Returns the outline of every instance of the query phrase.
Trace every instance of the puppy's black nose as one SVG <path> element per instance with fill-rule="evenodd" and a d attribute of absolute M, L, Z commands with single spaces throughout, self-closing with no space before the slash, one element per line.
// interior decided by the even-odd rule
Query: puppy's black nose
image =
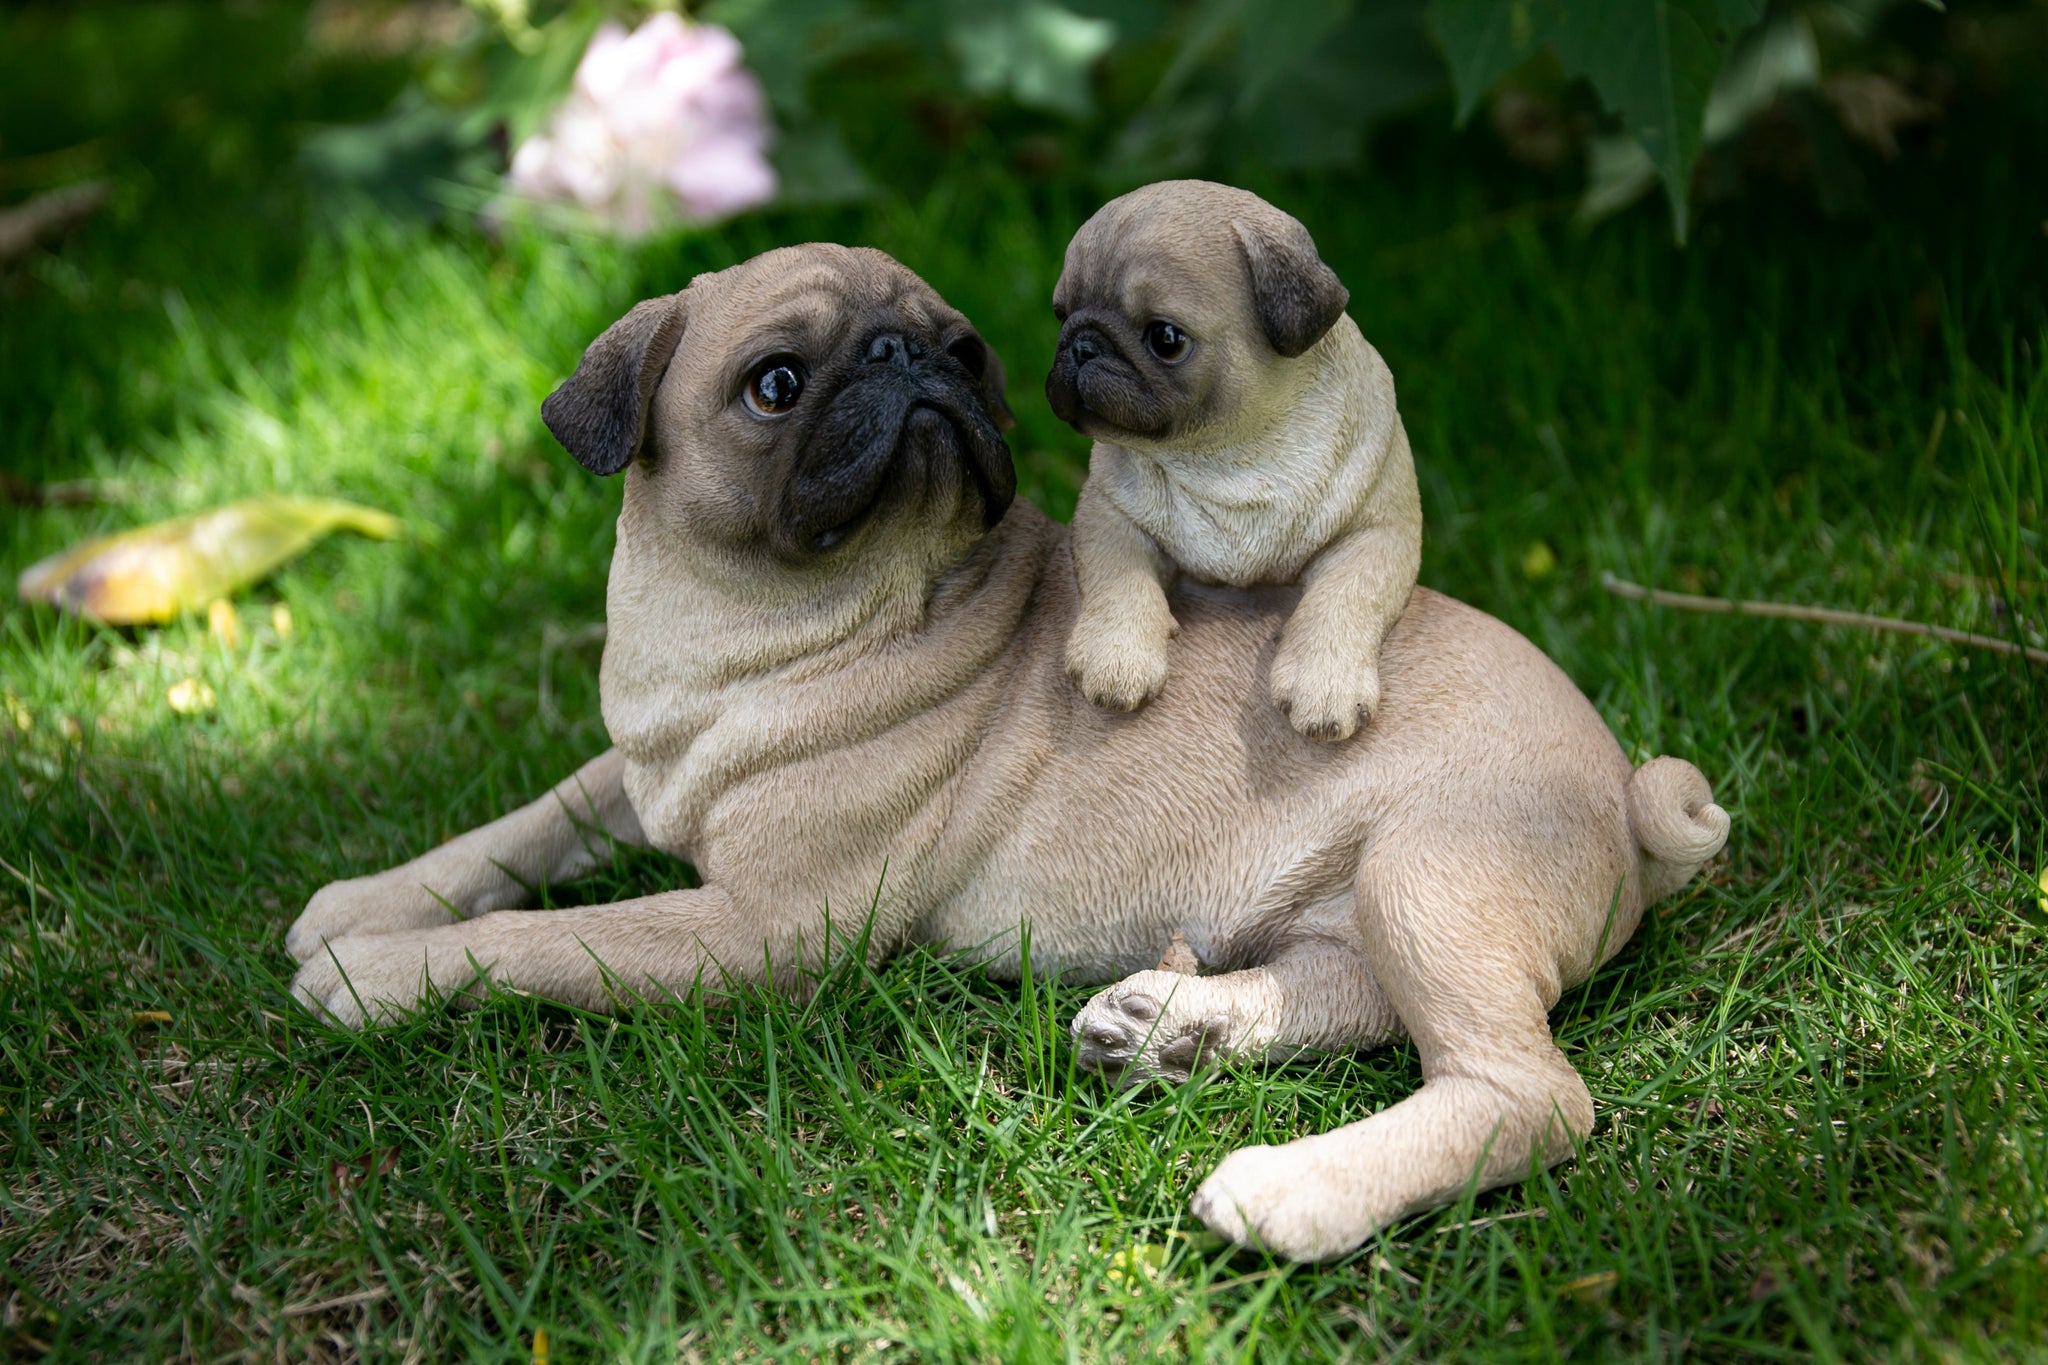
<path fill-rule="evenodd" d="M 1070 347 L 1070 352 L 1077 366 L 1097 358 L 1102 352 L 1101 342 L 1091 333 L 1083 332 L 1075 337 Z"/>
<path fill-rule="evenodd" d="M 915 360 L 924 358 L 924 348 L 916 341 L 897 333 L 882 333 L 872 339 L 866 353 L 865 362 L 872 364 L 891 364 L 906 368 Z"/>

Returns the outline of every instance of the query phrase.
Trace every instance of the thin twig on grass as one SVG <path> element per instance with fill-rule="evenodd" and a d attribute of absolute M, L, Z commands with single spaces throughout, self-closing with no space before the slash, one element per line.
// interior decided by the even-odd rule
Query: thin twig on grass
<path fill-rule="evenodd" d="M 111 185 L 107 180 L 95 179 L 45 192 L 21 204 L 0 210 L 0 262 L 10 261 L 24 254 L 41 239 L 56 235 L 89 217 L 105 204 L 111 196 Z"/>
<path fill-rule="evenodd" d="M 367 1289 L 315 1302 L 287 1305 L 281 1310 L 284 1317 L 293 1318 L 316 1315 L 337 1309 L 375 1302 L 387 1296 L 389 1290 L 383 1286 L 375 1286 Z"/>
<path fill-rule="evenodd" d="M 0 868 L 11 874 L 32 892 L 39 894 L 68 909 L 74 908 L 69 897 L 60 895 L 36 880 L 29 874 L 22 872 L 4 859 L 0 859 Z"/>
<path fill-rule="evenodd" d="M 1430 1235 L 1439 1237 L 1466 1230 L 1474 1230 L 1501 1223 L 1528 1218 L 1543 1220 L 1549 1218 L 1549 1208 L 1536 1207 L 1493 1216 L 1481 1217 L 1433 1229 Z"/>
<path fill-rule="evenodd" d="M 25 480 L 5 471 L 0 471 L 0 498 L 9 503 L 22 506 L 85 506 L 108 502 L 126 501 L 134 498 L 136 486 L 133 481 L 117 479 L 81 479 L 36 483 Z"/>
<path fill-rule="evenodd" d="M 2048 665 L 2048 649 L 2020 645 L 2003 639 L 1921 622 L 1796 604 L 1761 601 L 1742 601 L 1652 589 L 1620 578 L 1608 571 L 1601 574 L 1601 587 L 1615 595 L 1660 606 L 1710 613 L 1733 614 L 1848 626 L 1877 631 L 1927 636 L 1958 644 L 2022 656 L 2037 664 Z"/>

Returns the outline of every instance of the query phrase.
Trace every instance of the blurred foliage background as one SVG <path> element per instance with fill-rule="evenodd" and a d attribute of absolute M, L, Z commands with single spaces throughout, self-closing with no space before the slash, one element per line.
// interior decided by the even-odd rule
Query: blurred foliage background
<path fill-rule="evenodd" d="M 1940 8 L 1914 0 L 1316 0 L 1269 6 L 1234 0 L 709 0 L 689 12 L 736 33 L 769 101 L 780 209 L 832 209 L 999 193 L 1054 221 L 1150 178 L 1196 174 L 1244 184 L 1286 202 L 1343 202 L 1347 184 L 1450 183 L 1462 232 L 1498 235 L 1520 222 L 1572 219 L 1589 229 L 1618 212 L 1666 216 L 1674 244 L 1725 216 L 1768 237 L 1827 225 L 1852 237 L 1937 179 L 2008 174 L 2008 160 L 1974 144 L 2041 145 L 2041 103 L 2027 97 L 2048 46 L 2048 5 L 2018 0 Z M 48 329 L 97 326 L 72 308 L 91 287 L 57 243 L 68 225 L 94 214 L 101 243 L 126 263 L 123 302 L 138 315 L 156 312 L 159 286 L 181 272 L 207 272 L 197 294 L 236 293 L 244 310 L 292 277 L 321 227 L 363 222 L 365 208 L 476 237 L 502 236 L 503 179 L 513 151 L 548 123 L 600 23 L 635 23 L 662 6 L 623 0 L 240 0 L 27 6 L 0 14 L 0 259 L 0 301 L 50 313 L 0 340 L 9 357 L 60 347 Z M 50 394 L 11 416 L 17 480 L 78 444 L 44 428 L 78 406 Z M 167 415 L 164 393 L 98 376 L 134 420 Z M 94 384 L 72 364 L 51 385 Z"/>
<path fill-rule="evenodd" d="M 1024 182 L 1078 178 L 1106 196 L 1164 176 L 1199 175 L 1234 181 L 1285 171 L 1369 168 L 1374 130 L 1392 118 L 1450 98 L 1457 124 L 1479 120 L 1511 159 L 1545 176 L 1589 221 L 1621 209 L 1661 182 L 1680 240 L 1688 228 L 1695 188 L 1709 204 L 1757 184 L 1796 185 L 1826 214 L 1867 208 L 1866 177 L 1908 144 L 1937 138 L 1940 115 L 1959 83 L 1994 96 L 2044 25 L 2034 7 L 1957 16 L 1911 0 L 1300 0 L 1286 5 L 1224 0 L 710 0 L 692 13 L 735 32 L 766 88 L 782 133 L 778 158 L 787 202 L 810 203 L 929 188 L 958 155 L 993 156 Z M 331 183 L 354 184 L 396 204 L 462 204 L 566 89 L 578 54 L 602 17 L 634 14 L 633 5 L 475 0 L 470 14 L 357 0 L 320 7 L 314 46 L 378 45 L 412 57 L 403 92 L 376 124 L 316 135 L 305 155 Z"/>
<path fill-rule="evenodd" d="M 1790 194 L 1825 215 L 1869 210 L 1869 179 L 1903 154 L 1942 149 L 1944 116 L 1958 96 L 1995 99 L 2023 73 L 2048 24 L 2037 4 L 1941 6 L 1909 0 L 1308 0 L 1278 6 L 1225 0 L 707 0 L 689 13 L 736 33 L 773 106 L 783 203 L 803 205 L 929 190 L 962 157 L 994 161 L 1022 183 L 1082 182 L 1104 197 L 1166 175 L 1202 175 L 1239 182 L 1310 169 L 1365 173 L 1401 150 L 1382 130 L 1417 111 L 1460 126 L 1524 172 L 1533 195 L 1566 199 L 1589 222 L 1628 206 L 1660 184 L 1679 240 L 1697 216 L 1742 193 Z M 301 180 L 325 201 L 368 195 L 387 206 L 435 216 L 478 207 L 492 195 L 512 149 L 544 124 L 598 23 L 673 7 L 619 0 L 324 0 L 309 7 L 252 0 L 223 6 L 173 0 L 143 5 L 26 7 L 5 19 L 16 61 L 0 100 L 0 195 L 9 201 L 107 169 L 166 172 L 146 192 L 214 197 L 226 186 Z M 129 208 L 146 186 L 127 183 Z"/>

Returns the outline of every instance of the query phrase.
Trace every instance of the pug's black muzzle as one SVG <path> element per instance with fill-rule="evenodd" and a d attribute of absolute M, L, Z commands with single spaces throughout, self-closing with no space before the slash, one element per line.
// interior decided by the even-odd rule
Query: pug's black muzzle
<path fill-rule="evenodd" d="M 1128 358 L 1109 330 L 1076 313 L 1064 324 L 1045 389 L 1048 401 L 1056 416 L 1086 435 L 1121 433 L 1151 436 L 1163 435 L 1171 418 L 1168 405 Z"/>
<path fill-rule="evenodd" d="M 894 487 L 906 497 L 965 471 L 980 496 L 986 527 L 997 524 L 1016 494 L 1010 450 L 991 416 L 973 377 L 953 356 L 889 332 L 872 340 L 863 361 L 849 371 L 800 447 L 783 489 L 780 523 L 784 551 L 800 556 L 830 549 L 872 514 Z"/>

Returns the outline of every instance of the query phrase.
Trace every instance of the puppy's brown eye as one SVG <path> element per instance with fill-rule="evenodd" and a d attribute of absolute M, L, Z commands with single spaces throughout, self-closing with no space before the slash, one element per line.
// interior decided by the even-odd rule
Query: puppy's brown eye
<path fill-rule="evenodd" d="M 758 416 L 769 417 L 783 415 L 793 408 L 802 392 L 805 380 L 804 366 L 794 356 L 775 356 L 761 362 L 749 377 L 744 396 L 747 407 Z"/>
<path fill-rule="evenodd" d="M 1060 323 L 1064 324 L 1069 315 L 1069 310 L 1063 306 L 1055 304 L 1052 309 L 1055 320 Z"/>
<path fill-rule="evenodd" d="M 1148 327 L 1145 335 L 1148 348 L 1157 359 L 1168 364 L 1176 364 L 1185 358 L 1191 349 L 1191 339 L 1171 321 L 1157 320 Z"/>

